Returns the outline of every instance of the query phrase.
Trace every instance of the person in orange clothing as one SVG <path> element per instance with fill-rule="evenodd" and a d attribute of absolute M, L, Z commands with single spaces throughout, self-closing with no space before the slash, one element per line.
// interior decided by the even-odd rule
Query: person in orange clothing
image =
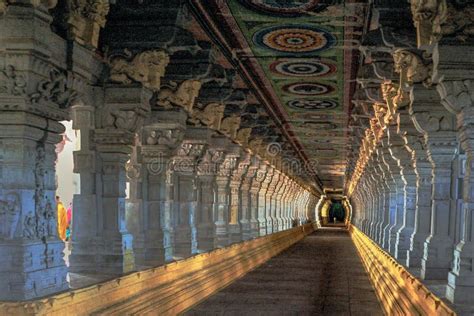
<path fill-rule="evenodd" d="M 57 225 L 59 238 L 64 241 L 65 241 L 66 237 L 67 219 L 66 209 L 61 201 L 59 196 L 56 196 L 57 210 L 57 217 L 58 223 Z"/>

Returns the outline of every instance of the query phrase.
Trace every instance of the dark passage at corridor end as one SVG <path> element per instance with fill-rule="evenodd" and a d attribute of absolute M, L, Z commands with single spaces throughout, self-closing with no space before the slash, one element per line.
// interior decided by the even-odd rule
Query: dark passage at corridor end
<path fill-rule="evenodd" d="M 348 232 L 344 228 L 324 228 L 316 231 L 280 254 L 271 259 L 264 264 L 187 312 L 186 315 L 365 315 L 383 315 L 382 309 Z"/>

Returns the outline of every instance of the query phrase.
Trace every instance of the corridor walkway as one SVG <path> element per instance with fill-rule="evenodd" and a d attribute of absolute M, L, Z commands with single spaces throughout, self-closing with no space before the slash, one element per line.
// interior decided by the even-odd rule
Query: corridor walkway
<path fill-rule="evenodd" d="M 185 315 L 365 315 L 383 315 L 382 310 L 355 248 L 347 231 L 340 228 L 325 228 L 315 232 L 258 268 L 192 309 Z"/>

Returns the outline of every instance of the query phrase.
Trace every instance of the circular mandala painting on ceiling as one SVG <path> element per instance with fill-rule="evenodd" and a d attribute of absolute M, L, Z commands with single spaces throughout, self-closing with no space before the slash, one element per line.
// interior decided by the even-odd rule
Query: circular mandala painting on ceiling
<path fill-rule="evenodd" d="M 306 11 L 313 11 L 321 0 L 239 0 L 242 4 L 251 9 L 259 12 L 273 15 L 290 16 L 297 16 L 302 14 Z"/>
<path fill-rule="evenodd" d="M 326 84 L 314 83 L 309 83 L 302 82 L 296 83 L 288 84 L 282 87 L 283 91 L 293 94 L 300 95 L 308 96 L 319 95 L 323 95 L 334 91 L 334 87 Z"/>
<path fill-rule="evenodd" d="M 291 108 L 297 109 L 310 110 L 327 110 L 336 108 L 338 105 L 337 101 L 331 100 L 309 99 L 298 99 L 294 100 L 288 101 L 287 105 Z"/>
<path fill-rule="evenodd" d="M 300 60 L 280 60 L 273 62 L 270 66 L 270 70 L 274 73 L 287 76 L 297 77 L 326 76 L 335 72 L 336 70 L 335 65 L 319 61 L 319 60 L 304 59 Z"/>
<path fill-rule="evenodd" d="M 327 49 L 334 45 L 335 41 L 335 37 L 330 33 L 320 28 L 304 25 L 284 25 L 265 28 L 255 33 L 253 39 L 254 42 L 261 47 L 282 53 L 303 54 L 310 54 L 322 51 Z"/>

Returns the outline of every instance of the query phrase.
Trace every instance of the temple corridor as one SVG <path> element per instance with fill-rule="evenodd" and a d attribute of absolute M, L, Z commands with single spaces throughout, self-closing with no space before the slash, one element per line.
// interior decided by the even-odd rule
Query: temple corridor
<path fill-rule="evenodd" d="M 297 314 L 474 316 L 474 0 L 0 0 L 0 316 L 77 315 L 281 314 Z"/>
<path fill-rule="evenodd" d="M 215 294 L 189 311 L 184 315 L 338 315 L 353 315 L 370 316 L 383 315 L 379 302 L 354 246 L 346 229 L 340 227 L 319 229 L 303 239 L 224 289 Z"/>

